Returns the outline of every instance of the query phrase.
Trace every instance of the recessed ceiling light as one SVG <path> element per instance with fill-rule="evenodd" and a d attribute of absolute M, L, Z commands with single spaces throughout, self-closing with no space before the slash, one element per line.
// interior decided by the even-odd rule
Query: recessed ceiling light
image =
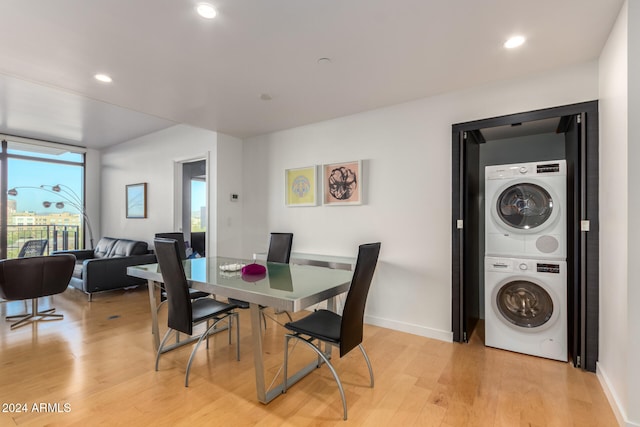
<path fill-rule="evenodd" d="M 211 4 L 205 3 L 200 3 L 197 7 L 196 9 L 199 15 L 204 18 L 209 19 L 213 19 L 217 14 L 216 10 L 215 9 Z"/>
<path fill-rule="evenodd" d="M 504 43 L 504 47 L 508 49 L 512 49 L 520 46 L 524 43 L 526 39 L 522 36 L 515 36 L 510 38 Z"/>
<path fill-rule="evenodd" d="M 317 63 L 320 65 L 330 65 L 331 63 L 331 59 L 327 57 L 322 57 L 317 60 Z"/>
<path fill-rule="evenodd" d="M 109 75 L 100 73 L 94 76 L 95 79 L 101 82 L 106 83 L 110 83 L 112 82 L 112 78 Z"/>

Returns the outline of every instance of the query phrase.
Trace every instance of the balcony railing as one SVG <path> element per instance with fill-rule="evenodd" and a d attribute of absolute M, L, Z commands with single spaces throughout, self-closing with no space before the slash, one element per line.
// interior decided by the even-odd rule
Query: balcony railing
<path fill-rule="evenodd" d="M 16 258 L 22 247 L 26 241 L 36 239 L 48 239 L 48 244 L 45 253 L 47 255 L 56 250 L 67 250 L 80 249 L 79 242 L 81 241 L 80 228 L 78 225 L 57 225 L 52 224 L 48 225 L 7 225 L 7 258 Z"/>

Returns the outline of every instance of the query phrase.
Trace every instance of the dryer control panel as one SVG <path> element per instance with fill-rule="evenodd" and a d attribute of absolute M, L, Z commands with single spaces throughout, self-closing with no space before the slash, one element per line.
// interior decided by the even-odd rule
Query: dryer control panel
<path fill-rule="evenodd" d="M 550 164 L 538 164 L 536 169 L 538 174 L 545 173 L 549 173 L 560 172 L 560 164 L 558 163 L 552 163 Z"/>
<path fill-rule="evenodd" d="M 544 273 L 550 273 L 559 274 L 560 272 L 560 266 L 557 264 L 546 264 L 538 263 L 537 266 L 537 272 Z"/>

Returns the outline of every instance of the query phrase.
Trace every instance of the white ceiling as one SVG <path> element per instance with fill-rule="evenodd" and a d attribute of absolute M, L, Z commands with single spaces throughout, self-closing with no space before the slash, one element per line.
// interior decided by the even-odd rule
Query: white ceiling
<path fill-rule="evenodd" d="M 3 36 L 0 40 L 0 132 L 100 148 L 121 142 L 180 122 L 240 137 L 262 134 L 487 83 L 537 73 L 597 58 L 624 0 L 211 0 L 219 15 L 208 22 L 193 12 L 198 0 L 31 0 L 27 1 L 3 0 L 0 4 Z M 521 49 L 508 51 L 501 46 L 507 36 L 522 34 L 529 40 Z M 96 72 L 110 73 L 114 81 L 109 86 L 92 79 Z M 332 59 L 329 65 L 317 63 L 323 56 Z M 261 94 L 270 94 L 271 101 L 260 100 Z"/>

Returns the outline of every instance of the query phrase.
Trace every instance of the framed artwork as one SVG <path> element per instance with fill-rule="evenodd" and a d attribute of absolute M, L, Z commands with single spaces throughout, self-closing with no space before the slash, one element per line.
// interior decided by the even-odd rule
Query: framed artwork
<path fill-rule="evenodd" d="M 126 185 L 126 218 L 146 218 L 147 216 L 146 195 L 147 183 Z"/>
<path fill-rule="evenodd" d="M 340 163 L 326 164 L 322 166 L 323 192 L 323 205 L 357 205 L 362 204 L 362 187 L 363 183 L 362 172 L 362 161 L 353 161 Z"/>
<path fill-rule="evenodd" d="M 285 204 L 290 207 L 299 206 L 317 206 L 317 166 L 312 166 L 285 170 Z"/>

